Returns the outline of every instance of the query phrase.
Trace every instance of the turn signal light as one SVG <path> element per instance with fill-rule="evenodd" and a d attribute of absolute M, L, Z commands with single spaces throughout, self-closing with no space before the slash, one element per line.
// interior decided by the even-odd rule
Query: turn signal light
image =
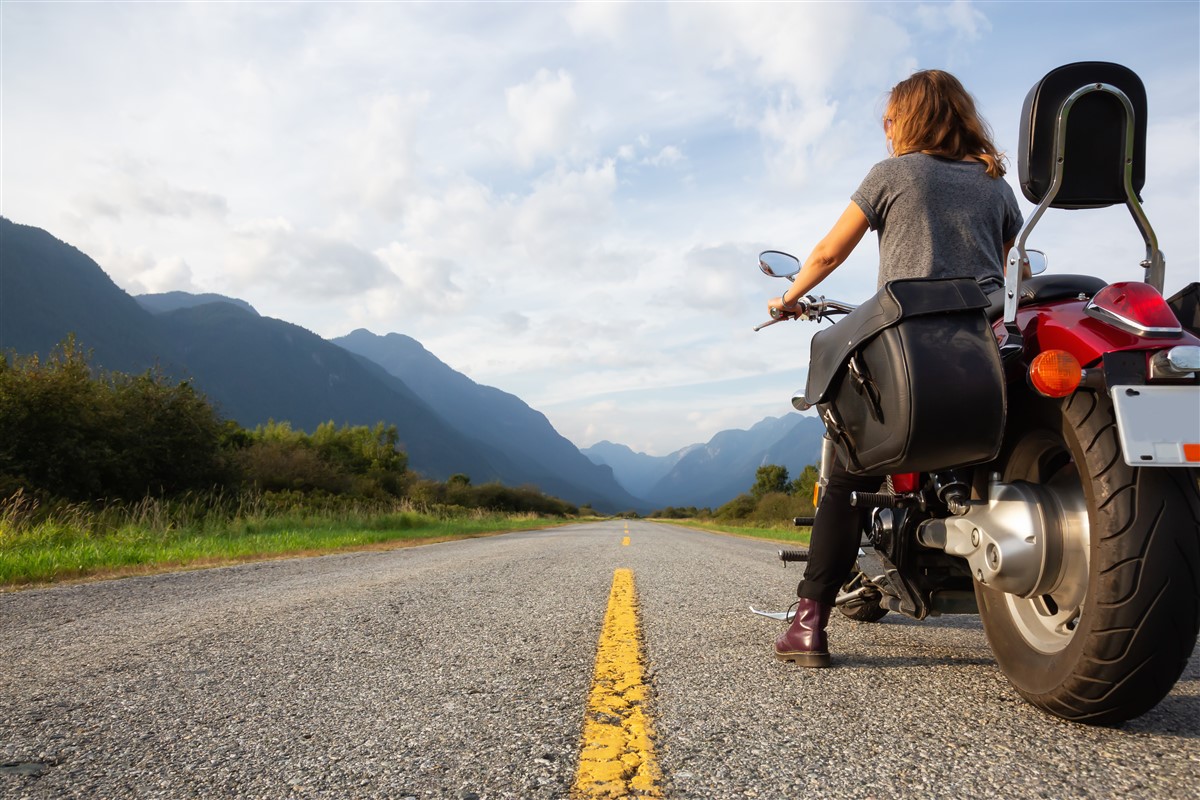
<path fill-rule="evenodd" d="M 1035 357 L 1030 364 L 1029 369 L 1030 382 L 1037 391 L 1044 396 L 1054 398 L 1064 397 L 1074 392 L 1082 380 L 1082 369 L 1078 360 L 1071 353 L 1061 350 L 1048 350 Z"/>
<path fill-rule="evenodd" d="M 1085 314 L 1140 337 L 1175 337 L 1182 333 L 1180 323 L 1160 293 L 1149 284 L 1137 282 L 1117 282 L 1098 291 L 1085 308 Z"/>

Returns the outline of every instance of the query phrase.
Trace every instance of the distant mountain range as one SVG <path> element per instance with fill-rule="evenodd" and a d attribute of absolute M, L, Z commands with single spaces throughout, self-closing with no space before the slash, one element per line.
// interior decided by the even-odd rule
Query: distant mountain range
<path fill-rule="evenodd" d="M 394 332 L 381 336 L 362 329 L 330 342 L 294 324 L 262 316 L 246 301 L 213 294 L 170 293 L 132 297 L 119 288 L 90 257 L 44 231 L 0 218 L 0 352 L 47 353 L 72 332 L 98 367 L 136 373 L 155 366 L 176 379 L 191 379 L 226 417 L 250 428 L 273 419 L 308 431 L 325 421 L 366 426 L 381 421 L 396 425 L 412 467 L 434 479 L 465 472 L 476 484 L 497 479 L 509 485 L 533 484 L 547 493 L 609 512 L 631 509 L 643 512 L 668 505 L 717 506 L 749 488 L 758 465 L 782 463 L 794 474 L 818 457 L 820 422 L 796 414 L 765 420 L 747 431 L 723 431 L 709 441 L 657 459 L 605 441 L 582 452 L 553 429 L 547 418 L 513 395 L 476 383 L 444 364 L 414 339 Z"/>
<path fill-rule="evenodd" d="M 793 413 L 779 418 L 767 418 L 746 430 L 726 430 L 715 435 L 707 444 L 690 446 L 660 457 L 635 452 L 626 446 L 605 441 L 583 450 L 584 454 L 597 463 L 610 466 L 619 483 L 626 488 L 638 487 L 640 495 L 656 508 L 671 506 L 690 506 L 715 508 L 752 487 L 758 467 L 770 464 L 784 465 L 792 477 L 798 476 L 805 466 L 819 462 L 823 424 L 816 418 Z"/>

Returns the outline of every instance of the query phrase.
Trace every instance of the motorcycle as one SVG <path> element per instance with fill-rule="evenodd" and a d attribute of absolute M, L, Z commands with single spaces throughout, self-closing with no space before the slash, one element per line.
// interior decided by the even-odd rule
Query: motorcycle
<path fill-rule="evenodd" d="M 884 475 L 879 493 L 855 493 L 852 503 L 869 511 L 856 566 L 835 602 L 840 613 L 856 621 L 873 623 L 892 611 L 918 620 L 940 614 L 977 612 L 999 667 L 1019 694 L 1036 707 L 1065 720 L 1111 726 L 1143 714 L 1167 696 L 1187 665 L 1200 624 L 1200 282 L 1164 300 L 1165 260 L 1140 202 L 1145 160 L 1146 96 L 1140 78 L 1121 65 L 1089 61 L 1058 67 L 1032 87 L 1022 109 L 1019 174 L 1022 191 L 1036 207 L 1008 255 L 1004 288 L 985 296 L 970 279 L 893 282 L 861 307 L 810 295 L 755 330 L 790 319 L 839 321 L 814 335 L 807 387 L 792 399 L 797 410 L 817 409 L 826 427 L 816 505 L 836 454 L 857 475 Z M 1043 255 L 1025 245 L 1047 208 L 1094 208 L 1126 204 L 1145 242 L 1144 280 L 1108 284 L 1093 276 L 1048 274 Z M 792 278 L 800 261 L 781 251 L 765 251 L 758 266 L 768 276 Z M 804 551 L 780 551 L 783 561 L 804 560 Z M 786 621 L 788 614 L 755 612 Z"/>

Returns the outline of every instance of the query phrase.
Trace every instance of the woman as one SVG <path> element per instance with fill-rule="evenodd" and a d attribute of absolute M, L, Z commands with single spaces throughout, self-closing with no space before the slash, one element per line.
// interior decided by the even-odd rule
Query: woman
<path fill-rule="evenodd" d="M 896 85 L 889 94 L 883 125 L 891 157 L 875 165 L 852 196 L 852 200 L 830 232 L 818 243 L 785 293 L 769 302 L 769 308 L 796 312 L 796 303 L 849 257 L 868 229 L 878 231 L 880 254 L 878 287 L 893 279 L 920 277 L 975 277 L 986 292 L 1003 287 L 1003 265 L 1023 220 L 1013 192 L 1003 179 L 1003 158 L 991 140 L 990 129 L 977 113 L 972 99 L 955 77 L 940 70 L 923 70 Z M 849 504 L 851 491 L 878 491 L 880 479 L 851 476 L 836 462 L 814 521 L 807 565 L 792 625 L 775 641 L 776 658 L 810 667 L 826 667 L 830 662 L 825 629 L 838 591 L 851 572 L 858 549 L 863 513 Z"/>

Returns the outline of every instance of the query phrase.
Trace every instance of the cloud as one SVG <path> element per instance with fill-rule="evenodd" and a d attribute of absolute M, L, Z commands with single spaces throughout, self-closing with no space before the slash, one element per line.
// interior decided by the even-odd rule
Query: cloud
<path fill-rule="evenodd" d="M 508 114 L 515 127 L 513 145 L 518 162 L 521 166 L 530 167 L 537 158 L 546 155 L 554 155 L 565 149 L 571 141 L 577 125 L 577 101 L 571 76 L 561 69 L 552 75 L 547 69 L 540 69 L 532 81 L 507 88 L 506 95 Z"/>
<path fill-rule="evenodd" d="M 389 94 L 375 99 L 371 104 L 364 127 L 350 136 L 352 157 L 356 166 L 356 178 L 366 205 L 383 214 L 396 214 L 400 212 L 411 189 L 416 181 L 416 149 L 414 131 L 430 101 L 429 92 L 419 92 L 405 97 Z"/>
<path fill-rule="evenodd" d="M 127 159 L 106 171 L 103 193 L 90 193 L 79 195 L 74 204 L 79 211 L 118 220 L 128 215 L 181 219 L 185 220 L 201 217 L 221 219 L 227 216 L 229 209 L 226 199 L 217 193 L 181 187 L 165 179 L 157 168 L 146 162 Z"/>
<path fill-rule="evenodd" d="M 577 36 L 590 36 L 617 42 L 626 31 L 629 17 L 632 9 L 632 4 L 615 0 L 607 2 L 591 2 L 587 0 L 582 0 L 572 4 L 566 12 L 566 18 L 571 29 Z"/>
<path fill-rule="evenodd" d="M 286 219 L 256 221 L 241 226 L 234 231 L 236 247 L 230 259 L 229 279 L 236 289 L 262 288 L 288 295 L 322 299 L 355 295 L 394 280 L 393 276 L 378 256 L 350 242 L 315 233 L 295 230 Z"/>
<path fill-rule="evenodd" d="M 138 247 L 128 251 L 119 247 L 109 247 L 96 252 L 95 256 L 103 265 L 105 270 L 130 294 L 156 294 L 165 291 L 198 291 L 192 280 L 192 268 L 177 254 L 162 259 L 144 247 Z"/>
<path fill-rule="evenodd" d="M 686 158 L 680 149 L 672 145 L 667 145 L 654 155 L 643 159 L 642 163 L 658 167 L 674 165 L 682 161 Z"/>
<path fill-rule="evenodd" d="M 991 23 L 983 12 L 974 7 L 968 0 L 955 0 L 949 3 L 940 3 L 935 5 L 919 4 L 916 10 L 916 17 L 923 28 L 936 33 L 950 32 L 962 41 L 975 42 L 992 29 Z"/>
<path fill-rule="evenodd" d="M 769 14 L 758 4 L 718 4 L 680 9 L 675 19 L 701 53 L 708 53 L 714 69 L 739 76 L 747 87 L 736 113 L 738 125 L 758 130 L 767 149 L 763 156 L 772 177 L 794 186 L 804 184 L 820 154 L 820 149 L 834 129 L 840 103 L 834 97 L 876 96 L 904 70 L 910 39 L 904 27 L 879 6 L 857 3 L 773 5 Z"/>
<path fill-rule="evenodd" d="M 837 112 L 837 103 L 812 101 L 800 104 L 794 96 L 784 95 L 777 104 L 767 108 L 758 125 L 758 129 L 766 140 L 776 145 L 768 154 L 767 159 L 772 174 L 794 185 L 804 185 L 817 158 L 817 148 L 832 128 Z"/>
<path fill-rule="evenodd" d="M 462 288 L 455 282 L 454 277 L 457 266 L 456 261 L 443 255 L 416 251 L 397 241 L 378 251 L 378 257 L 386 264 L 396 281 L 382 287 L 373 287 L 381 291 L 394 292 L 403 298 L 403 305 L 410 309 L 426 309 L 438 314 L 446 311 L 448 306 L 460 308 L 466 299 Z"/>
<path fill-rule="evenodd" d="M 531 193 L 515 204 L 514 233 L 522 250 L 535 262 L 560 270 L 576 272 L 580 263 L 580 255 L 593 244 L 586 235 L 611 220 L 613 211 L 612 200 L 617 188 L 615 160 L 608 159 L 576 170 L 557 168 L 538 179 Z"/>

